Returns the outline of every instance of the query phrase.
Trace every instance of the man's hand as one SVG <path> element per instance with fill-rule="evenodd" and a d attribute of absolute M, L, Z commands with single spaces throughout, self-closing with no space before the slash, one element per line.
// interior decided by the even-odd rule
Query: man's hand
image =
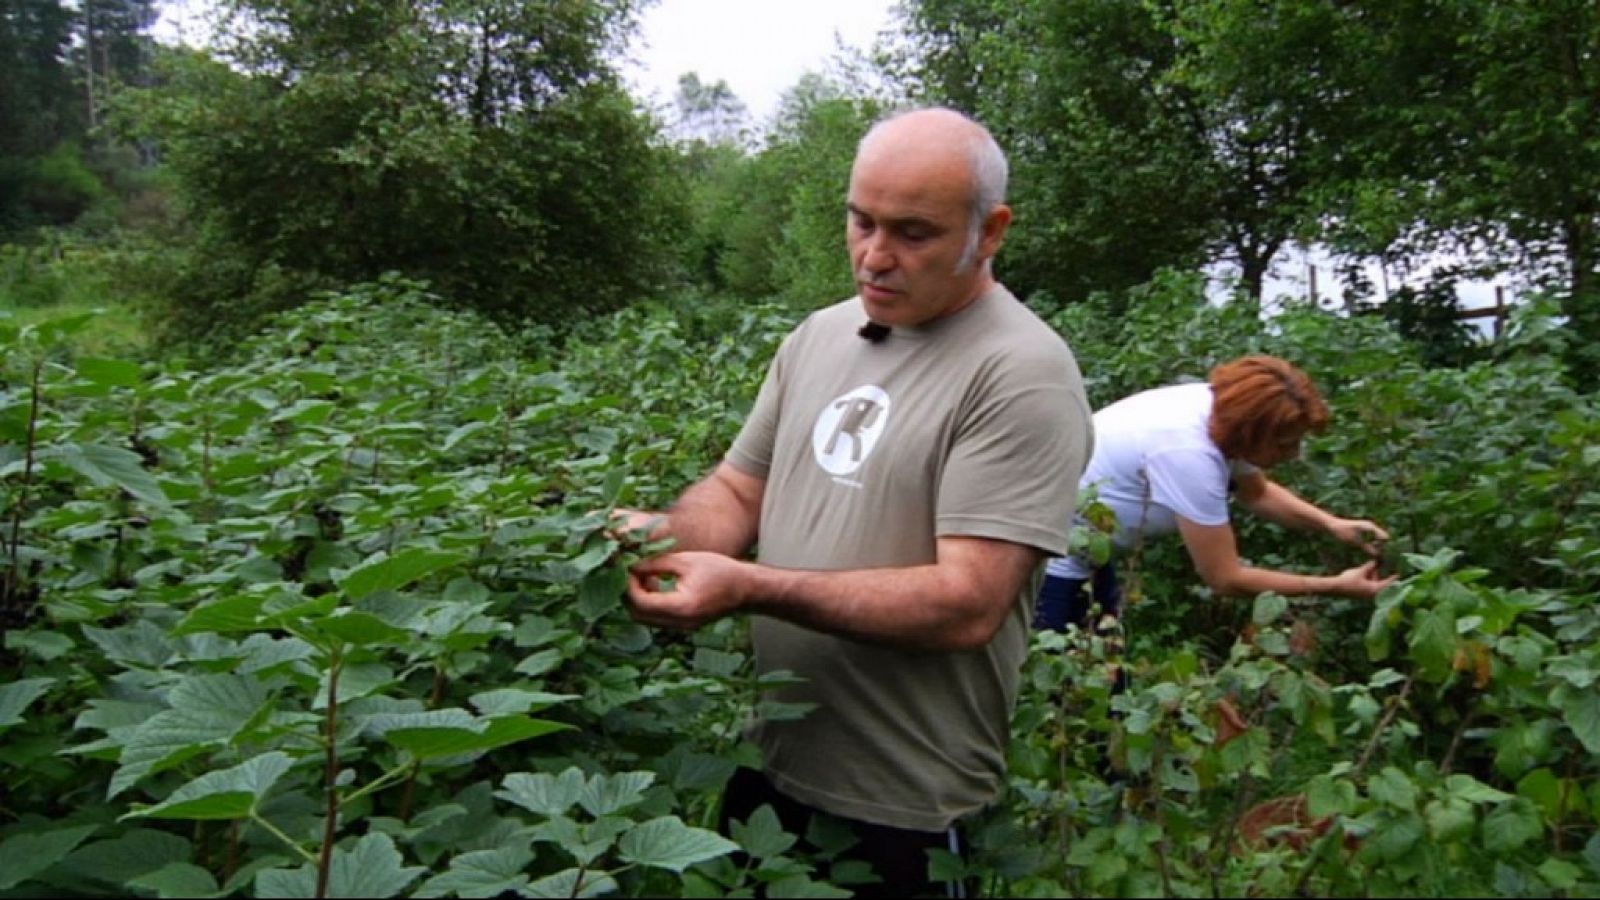
<path fill-rule="evenodd" d="M 1397 576 L 1382 577 L 1378 574 L 1378 561 L 1370 561 L 1359 566 L 1345 570 L 1336 576 L 1330 593 L 1353 599 L 1373 599 L 1385 588 L 1397 581 Z"/>
<path fill-rule="evenodd" d="M 629 537 L 631 532 L 647 529 L 653 540 L 656 532 L 663 528 L 667 520 L 667 514 L 662 512 L 639 510 L 618 507 L 611 512 L 606 529 L 607 534 L 614 539 L 621 541 Z"/>
<path fill-rule="evenodd" d="M 1389 533 L 1374 522 L 1366 520 L 1334 518 L 1328 526 L 1328 533 L 1340 541 L 1359 548 L 1373 558 L 1381 555 L 1381 544 L 1389 539 Z"/>
<path fill-rule="evenodd" d="M 702 552 L 680 552 L 667 554 L 640 562 L 630 570 L 628 598 L 633 619 L 647 625 L 680 630 L 693 630 L 736 611 L 745 603 L 749 564 L 716 553 Z M 668 590 L 667 578 L 673 582 Z"/>

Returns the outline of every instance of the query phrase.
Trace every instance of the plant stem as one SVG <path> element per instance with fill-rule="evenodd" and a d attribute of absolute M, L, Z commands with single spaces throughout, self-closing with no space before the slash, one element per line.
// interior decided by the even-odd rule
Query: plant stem
<path fill-rule="evenodd" d="M 1415 682 L 1413 676 L 1408 676 L 1403 684 L 1401 692 L 1391 700 L 1388 708 L 1376 727 L 1370 740 L 1352 774 L 1358 776 L 1364 771 L 1375 753 L 1383 735 L 1391 724 L 1408 697 Z"/>
<path fill-rule="evenodd" d="M 337 832 L 340 801 L 337 784 L 338 772 L 337 727 L 338 697 L 338 684 L 342 666 L 341 645 L 336 641 L 331 650 L 329 688 L 326 718 L 326 750 L 325 785 L 327 804 L 323 838 L 318 866 L 317 886 L 315 896 L 319 900 L 326 897 L 331 868 L 332 852 Z"/>
<path fill-rule="evenodd" d="M 318 863 L 318 857 L 303 847 L 297 842 L 253 810 L 249 815 L 250 819 L 293 849 L 308 862 L 314 865 Z"/>
<path fill-rule="evenodd" d="M 5 598 L 9 600 L 20 596 L 20 531 L 30 493 L 36 457 L 37 426 L 41 394 L 41 384 L 43 364 L 43 359 L 34 361 L 31 383 L 31 397 L 25 453 L 25 460 L 21 486 L 13 511 L 10 545 L 10 568 L 7 574 Z"/>

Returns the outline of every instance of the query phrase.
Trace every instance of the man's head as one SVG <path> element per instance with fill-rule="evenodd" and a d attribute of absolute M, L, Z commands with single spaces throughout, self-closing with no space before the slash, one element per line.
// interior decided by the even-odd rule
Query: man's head
<path fill-rule="evenodd" d="M 984 128 L 956 111 L 933 108 L 904 113 L 879 123 L 861 140 L 852 172 L 848 198 L 848 246 L 859 292 L 871 320 L 887 326 L 915 326 L 961 310 L 993 284 L 990 265 L 1012 217 L 1004 203 L 1007 169 L 1004 155 Z"/>
<path fill-rule="evenodd" d="M 1209 380 L 1214 395 L 1209 434 L 1226 457 L 1243 460 L 1265 469 L 1297 457 L 1305 433 L 1326 429 L 1330 411 L 1308 376 L 1301 370 L 1279 358 L 1262 354 L 1237 359 L 1213 368 Z"/>

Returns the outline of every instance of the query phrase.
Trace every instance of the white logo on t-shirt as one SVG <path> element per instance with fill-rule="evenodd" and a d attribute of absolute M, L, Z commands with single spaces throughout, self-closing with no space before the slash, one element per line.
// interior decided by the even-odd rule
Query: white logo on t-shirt
<path fill-rule="evenodd" d="M 872 385 L 864 385 L 836 398 L 827 405 L 817 419 L 813 432 L 813 447 L 816 460 L 825 471 L 837 476 L 851 474 L 858 470 L 873 450 L 887 423 L 891 400 L 883 389 Z"/>

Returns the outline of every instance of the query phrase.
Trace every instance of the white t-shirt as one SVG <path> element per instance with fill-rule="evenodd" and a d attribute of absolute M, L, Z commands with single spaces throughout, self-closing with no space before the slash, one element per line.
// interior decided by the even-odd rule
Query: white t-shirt
<path fill-rule="evenodd" d="M 1201 525 L 1219 525 L 1229 522 L 1228 489 L 1232 477 L 1260 471 L 1243 460 L 1227 460 L 1209 436 L 1208 430 L 1213 397 L 1209 384 L 1199 383 L 1165 387 L 1138 393 L 1105 407 L 1094 415 L 1095 446 L 1089 463 L 1079 483 L 1080 491 L 1096 488 L 1099 499 L 1115 512 L 1119 526 L 1113 542 L 1120 553 L 1136 545 L 1141 533 L 1148 538 L 1177 531 L 1177 515 Z M 1067 578 L 1087 578 L 1091 573 L 1090 562 L 1071 556 L 1049 560 L 1049 574 Z"/>

